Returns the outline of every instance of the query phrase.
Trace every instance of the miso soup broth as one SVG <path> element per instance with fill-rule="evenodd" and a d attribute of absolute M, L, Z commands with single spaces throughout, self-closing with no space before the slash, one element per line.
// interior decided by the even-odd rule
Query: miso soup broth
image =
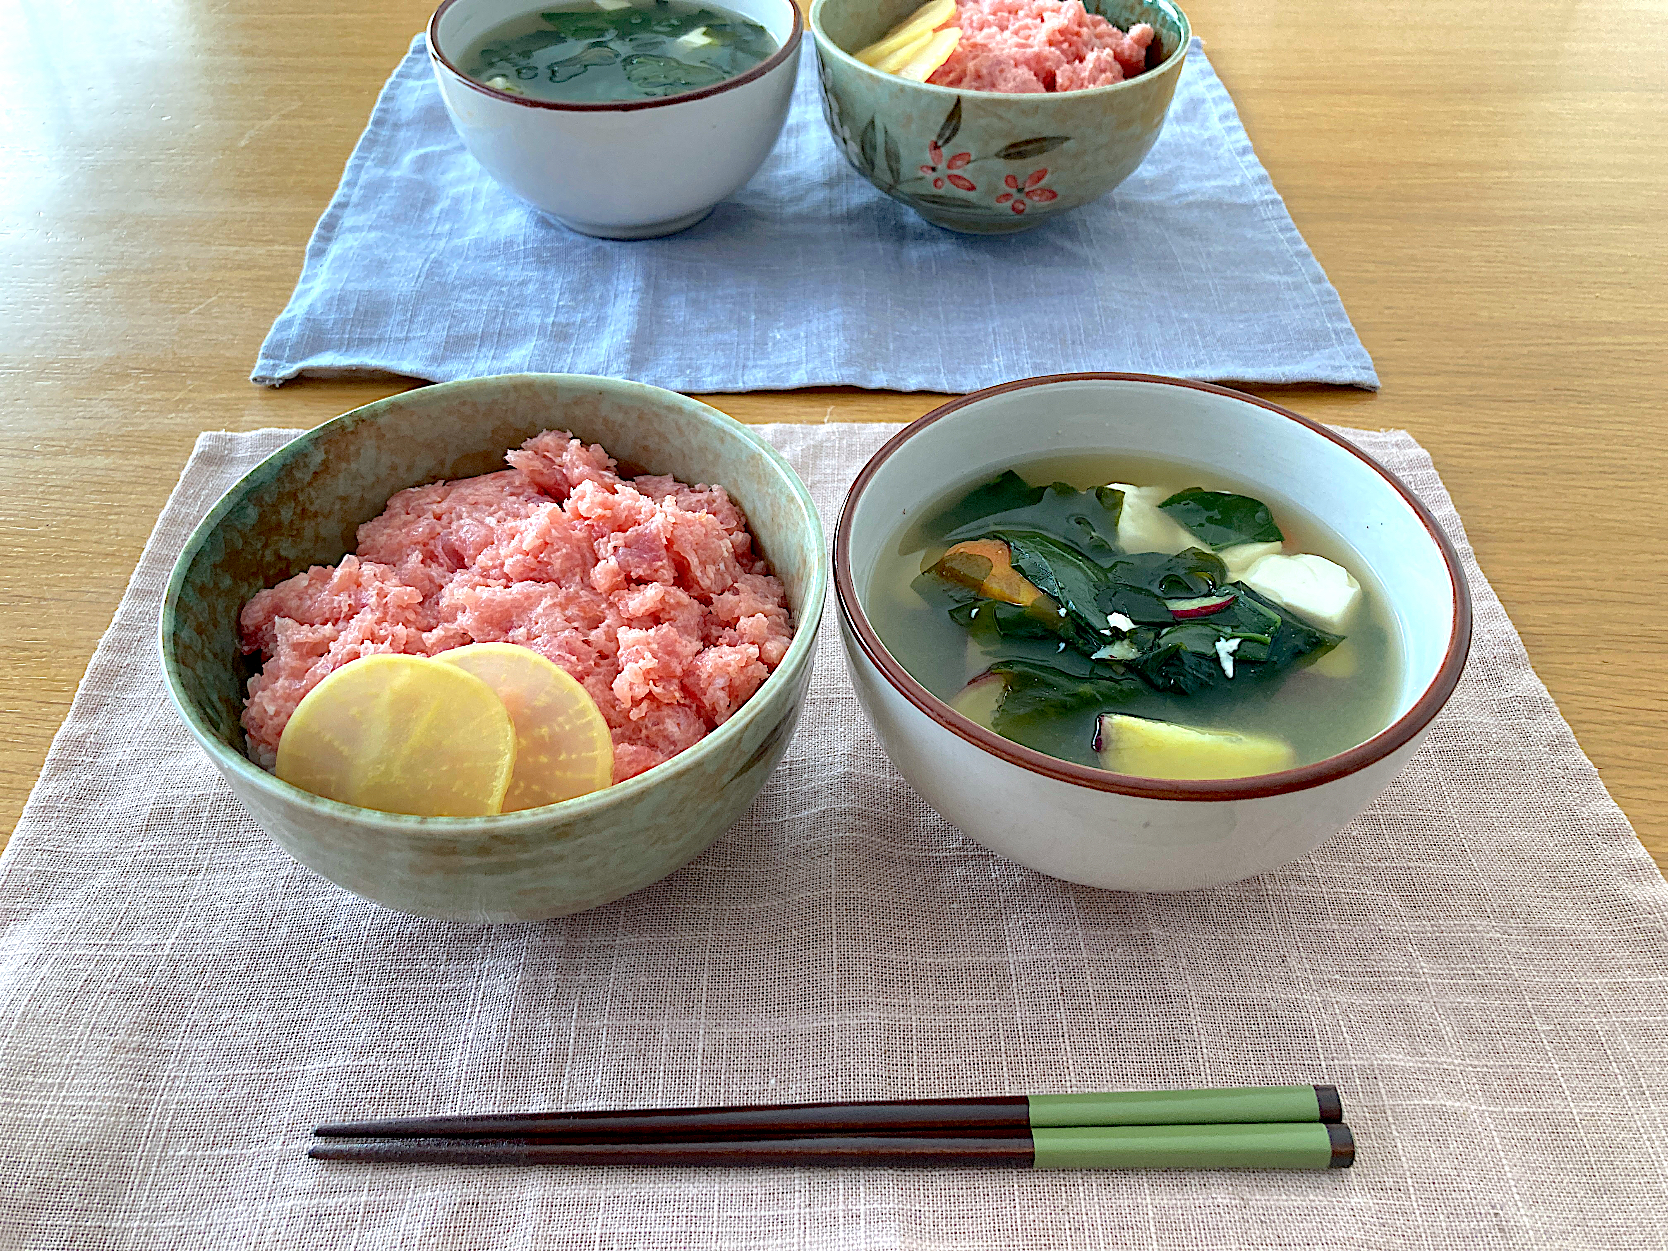
<path fill-rule="evenodd" d="M 1245 776 L 1313 763 L 1355 746 L 1387 728 L 1399 697 L 1400 645 L 1387 597 L 1362 560 L 1333 533 L 1285 501 L 1187 465 L 1114 454 L 1084 453 L 1023 462 L 1006 474 L 969 481 L 922 510 L 890 541 L 872 571 L 862 603 L 892 656 L 926 688 L 974 720 L 1023 745 L 1078 764 L 1152 777 L 1199 778 Z"/>
<path fill-rule="evenodd" d="M 665 97 L 709 86 L 744 73 L 776 52 L 778 44 L 763 26 L 715 5 L 675 0 L 587 0 L 533 11 L 492 28 L 468 49 L 460 61 L 469 77 L 500 90 L 541 100 L 578 103 L 602 103 Z"/>

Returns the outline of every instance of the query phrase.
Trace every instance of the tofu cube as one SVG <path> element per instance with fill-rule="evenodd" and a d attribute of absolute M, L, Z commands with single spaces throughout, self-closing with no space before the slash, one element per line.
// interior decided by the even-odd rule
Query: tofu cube
<path fill-rule="evenodd" d="M 1110 483 L 1111 487 L 1123 493 L 1123 502 L 1117 529 L 1118 544 L 1126 554 L 1153 552 L 1172 555 L 1192 547 L 1207 548 L 1206 544 L 1157 507 L 1173 493 L 1162 487 L 1139 487 L 1123 483 Z"/>
<path fill-rule="evenodd" d="M 1219 779 L 1251 776 L 1284 770 L 1295 765 L 1295 752 L 1288 743 L 1272 737 L 1224 730 L 1195 728 L 1162 721 L 1119 714 L 1101 714 L 1097 739 L 1100 768 L 1134 776 L 1181 780 Z"/>
<path fill-rule="evenodd" d="M 1333 633 L 1342 633 L 1361 601 L 1361 588 L 1356 579 L 1343 567 L 1320 556 L 1306 554 L 1290 555 L 1266 555 L 1255 562 L 1239 580 L 1270 600 L 1311 624 Z"/>
<path fill-rule="evenodd" d="M 1236 545 L 1217 552 L 1227 567 L 1229 579 L 1233 581 L 1241 580 L 1248 569 L 1264 556 L 1281 553 L 1283 546 L 1281 542 L 1254 542 Z"/>
<path fill-rule="evenodd" d="M 1301 671 L 1332 679 L 1344 679 L 1354 676 L 1359 667 L 1359 652 L 1354 640 L 1346 639 Z"/>
<path fill-rule="evenodd" d="M 701 26 L 678 38 L 675 42 L 685 48 L 692 49 L 712 44 L 717 42 L 707 34 L 706 26 Z"/>

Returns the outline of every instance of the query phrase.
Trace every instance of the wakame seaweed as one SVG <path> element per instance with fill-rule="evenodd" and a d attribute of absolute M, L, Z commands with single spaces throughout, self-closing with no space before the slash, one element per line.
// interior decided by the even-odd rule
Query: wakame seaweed
<path fill-rule="evenodd" d="M 940 537 L 952 534 L 959 528 L 969 523 L 976 524 L 993 515 L 1027 507 L 1040 501 L 1047 491 L 1047 487 L 1032 487 L 1010 469 L 990 482 L 975 489 L 936 520 L 929 537 Z"/>
<path fill-rule="evenodd" d="M 1274 522 L 1270 510 L 1260 501 L 1238 494 L 1190 488 L 1168 497 L 1157 506 L 1211 548 L 1217 550 L 1251 542 L 1282 542 L 1284 536 Z"/>
<path fill-rule="evenodd" d="M 1241 583 L 1230 581 L 1224 560 L 1201 545 L 1176 554 L 1118 552 L 1115 535 L 1123 493 L 1109 487 L 1083 492 L 1062 483 L 1033 488 L 1011 471 L 973 491 L 945 515 L 952 524 L 934 527 L 949 546 L 994 540 L 1006 545 L 1013 569 L 1045 597 L 1018 604 L 990 598 L 978 588 L 951 579 L 947 557 L 921 575 L 915 585 L 926 597 L 933 588 L 948 599 L 950 619 L 969 632 L 982 650 L 999 655 L 990 670 L 1005 677 L 1007 689 L 993 724 L 998 733 L 1046 751 L 1049 721 L 1093 705 L 1112 704 L 1144 687 L 1186 695 L 1248 683 L 1319 656 L 1343 640 L 1294 617 Z M 1265 506 L 1248 497 L 1193 490 L 1179 493 L 1161 505 L 1205 542 L 1220 547 L 1282 538 Z M 1043 661 L 1035 652 L 1050 645 L 1054 655 Z"/>
<path fill-rule="evenodd" d="M 1090 557 L 1063 541 L 1039 532 L 1000 530 L 989 535 L 1008 544 L 1014 567 L 1056 602 L 1087 641 L 1092 643 L 1106 628 L 1106 614 L 1096 608 L 1097 596 L 1105 584 L 1106 570 Z"/>
<path fill-rule="evenodd" d="M 950 619 L 969 631 L 980 644 L 988 649 L 994 648 L 1001 639 L 1058 639 L 1063 629 L 1058 619 L 1051 620 L 1026 608 L 994 600 L 974 598 L 949 610 Z"/>
<path fill-rule="evenodd" d="M 1176 555 L 1149 552 L 1117 557 L 1110 567 L 1110 573 L 1117 584 L 1141 588 L 1168 599 L 1184 599 L 1204 595 L 1227 581 L 1227 568 L 1221 559 L 1212 553 L 1199 548 L 1189 548 Z"/>
<path fill-rule="evenodd" d="M 1031 487 L 1011 472 L 976 490 L 944 516 L 954 524 L 934 526 L 934 533 L 950 543 L 993 534 L 997 530 L 1011 528 L 1063 535 L 1084 550 L 1108 559 L 1117 554 L 1116 533 L 1123 500 L 1123 492 L 1108 486 L 1085 492 L 1059 481 L 1044 487 Z"/>
<path fill-rule="evenodd" d="M 715 66 L 687 63 L 668 57 L 646 54 L 633 54 L 623 58 L 620 65 L 627 80 L 647 94 L 656 96 L 675 93 L 719 82 L 731 75 Z"/>
<path fill-rule="evenodd" d="M 1045 662 L 1015 659 L 995 662 L 990 671 L 1005 677 L 1007 689 L 990 727 L 1011 740 L 1047 752 L 1047 737 L 1058 717 L 1089 708 L 1102 708 L 1126 700 L 1138 687 L 1133 679 L 1109 670 L 1087 674 L 1073 673 Z"/>
<path fill-rule="evenodd" d="M 776 42 L 763 26 L 729 10 L 682 0 L 640 1 L 606 9 L 590 5 L 521 14 L 486 31 L 463 56 L 471 78 L 512 93 L 550 101 L 597 102 L 658 98 L 709 86 L 745 72 L 777 51 Z"/>

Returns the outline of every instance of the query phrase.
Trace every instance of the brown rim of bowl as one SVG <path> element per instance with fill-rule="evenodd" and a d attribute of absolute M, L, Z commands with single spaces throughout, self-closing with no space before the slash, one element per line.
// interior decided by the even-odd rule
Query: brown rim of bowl
<path fill-rule="evenodd" d="M 1010 763 L 1055 780 L 1114 793 L 1159 800 L 1226 801 L 1275 796 L 1322 785 L 1372 765 L 1411 741 L 1434 717 L 1453 693 L 1465 664 L 1472 631 L 1472 603 L 1456 550 L 1429 510 L 1387 469 L 1321 424 L 1268 401 L 1221 386 L 1154 375 L 1114 372 L 1081 372 L 1023 379 L 980 390 L 940 406 L 904 428 L 869 459 L 848 491 L 835 532 L 833 554 L 835 594 L 842 619 L 869 660 L 905 699 L 948 731 Z M 885 648 L 860 606 L 850 566 L 850 531 L 853 506 L 879 468 L 905 441 L 957 410 L 989 397 L 1035 386 L 1067 382 L 1102 380 L 1182 387 L 1230 397 L 1290 419 L 1349 452 L 1375 471 L 1398 493 L 1424 525 L 1441 554 L 1449 574 L 1454 604 L 1454 619 L 1447 650 L 1433 680 L 1407 712 L 1374 737 L 1342 753 L 1299 768 L 1245 778 L 1189 781 L 1142 778 L 1074 764 L 1016 744 L 960 715 L 911 677 Z"/>
<path fill-rule="evenodd" d="M 603 102 L 569 102 L 538 100 L 501 91 L 473 79 L 461 70 L 439 47 L 438 24 L 445 12 L 461 0 L 442 0 L 429 21 L 426 40 L 430 54 L 448 68 L 467 86 L 492 98 L 534 108 L 576 112 L 608 112 L 631 111 L 677 104 L 701 99 L 738 87 L 762 77 L 796 52 L 802 37 L 804 24 L 797 4 L 792 0 L 783 0 L 792 12 L 792 27 L 789 37 L 773 55 L 741 74 L 706 87 L 670 96 L 651 99 Z"/>

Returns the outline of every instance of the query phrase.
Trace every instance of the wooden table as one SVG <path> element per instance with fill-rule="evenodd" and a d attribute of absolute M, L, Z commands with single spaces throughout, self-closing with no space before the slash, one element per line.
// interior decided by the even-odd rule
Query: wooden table
<path fill-rule="evenodd" d="M 1571 10 L 1550 0 L 1434 10 L 1410 0 L 1189 0 L 1190 14 L 1295 220 L 1336 285 L 1384 379 L 1381 394 L 1319 388 L 1257 388 L 1258 392 L 1324 421 L 1410 430 L 1434 455 L 1485 568 L 1523 635 L 1533 662 L 1659 865 L 1668 865 L 1668 642 L 1657 561 L 1666 543 L 1662 379 L 1668 375 L 1668 252 L 1661 235 L 1668 198 L 1668 17 L 1646 0 L 1610 6 L 1611 29 L 1555 35 Z M 0 685 L 0 829 L 10 831 L 144 541 L 200 430 L 312 425 L 409 383 L 310 381 L 266 391 L 246 381 L 260 340 L 291 292 L 306 242 L 382 83 L 428 15 L 424 0 L 97 6 L 19 2 L 0 51 L 0 628 L 8 652 Z M 907 420 L 937 405 L 939 397 L 838 390 L 704 397 L 745 421 Z M 1408 28 L 1436 41 L 1431 53 L 1412 46 Z"/>

